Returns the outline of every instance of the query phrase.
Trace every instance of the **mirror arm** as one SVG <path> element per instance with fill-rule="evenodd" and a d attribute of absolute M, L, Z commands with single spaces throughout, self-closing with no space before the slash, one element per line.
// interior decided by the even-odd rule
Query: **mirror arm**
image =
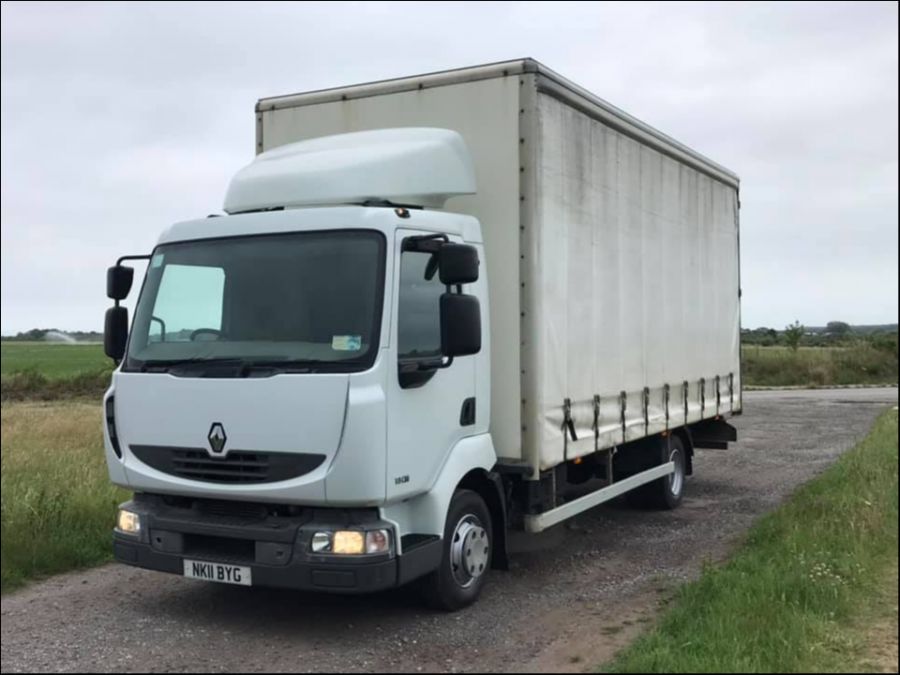
<path fill-rule="evenodd" d="M 401 363 L 399 367 L 402 372 L 424 372 L 438 370 L 450 367 L 454 361 L 454 357 L 442 357 L 440 359 L 430 360 L 424 360 Z"/>
<path fill-rule="evenodd" d="M 141 255 L 130 255 L 122 256 L 117 259 L 116 265 L 121 266 L 122 262 L 126 260 L 148 260 L 151 258 L 151 254 L 143 254 Z"/>

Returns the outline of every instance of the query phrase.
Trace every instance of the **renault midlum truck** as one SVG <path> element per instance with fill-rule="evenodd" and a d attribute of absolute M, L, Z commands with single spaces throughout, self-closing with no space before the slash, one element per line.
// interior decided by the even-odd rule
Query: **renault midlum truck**
<path fill-rule="evenodd" d="M 535 534 L 624 493 L 635 503 L 668 510 L 680 505 L 696 448 L 723 448 L 737 437 L 727 418 L 741 412 L 738 180 L 735 174 L 593 95 L 533 60 L 529 59 L 262 100 L 255 107 L 256 159 L 235 174 L 226 192 L 223 215 L 179 222 L 166 229 L 148 255 L 124 255 L 107 274 L 106 353 L 119 363 L 105 398 L 105 448 L 111 480 L 135 494 L 119 511 L 114 532 L 115 558 L 126 564 L 216 582 L 344 593 L 370 592 L 417 582 L 434 605 L 451 611 L 476 601 L 491 570 L 507 566 L 507 533 L 517 529 Z M 147 267 L 131 324 L 122 301 L 132 287 L 134 258 Z"/>

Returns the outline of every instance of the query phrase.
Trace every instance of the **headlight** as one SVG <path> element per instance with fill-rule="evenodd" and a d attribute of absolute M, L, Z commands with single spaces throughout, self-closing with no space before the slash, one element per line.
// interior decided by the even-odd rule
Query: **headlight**
<path fill-rule="evenodd" d="M 390 536 L 388 530 L 374 530 L 366 532 L 366 554 L 388 553 L 390 550 Z"/>
<path fill-rule="evenodd" d="M 391 543 L 390 532 L 385 529 L 366 531 L 322 531 L 314 533 L 311 540 L 310 548 L 313 553 L 322 554 L 349 555 L 382 554 L 391 552 Z"/>
<path fill-rule="evenodd" d="M 139 514 L 123 509 L 118 510 L 117 523 L 117 529 L 124 534 L 135 535 L 135 536 L 140 534 L 141 526 Z"/>
<path fill-rule="evenodd" d="M 311 546 L 311 550 L 315 553 L 327 553 L 331 551 L 332 540 L 330 532 L 318 532 L 313 535 Z"/>
<path fill-rule="evenodd" d="M 357 531 L 338 531 L 334 533 L 333 546 L 333 552 L 336 554 L 355 554 L 357 555 L 365 553 L 364 533 Z"/>

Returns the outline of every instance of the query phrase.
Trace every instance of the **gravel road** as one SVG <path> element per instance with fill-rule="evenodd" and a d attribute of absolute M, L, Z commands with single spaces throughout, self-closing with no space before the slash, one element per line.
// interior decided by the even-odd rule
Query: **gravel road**
<path fill-rule="evenodd" d="M 216 585 L 115 565 L 55 577 L 2 598 L 2 671 L 320 671 L 580 671 L 602 662 L 651 623 L 674 586 L 697 575 L 704 561 L 722 559 L 759 515 L 772 509 L 798 486 L 823 470 L 864 435 L 879 412 L 897 404 L 897 388 L 744 393 L 745 415 L 734 419 L 741 439 L 727 451 L 698 451 L 682 508 L 672 512 L 641 512 L 616 504 L 600 507 L 537 537 L 517 539 L 512 571 L 494 573 L 478 605 L 452 615 L 423 610 L 413 594 L 405 590 L 365 597 L 339 597 Z"/>

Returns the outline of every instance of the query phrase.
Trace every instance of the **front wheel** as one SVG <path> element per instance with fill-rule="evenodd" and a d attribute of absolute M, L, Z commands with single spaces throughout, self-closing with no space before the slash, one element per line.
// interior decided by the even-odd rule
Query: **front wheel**
<path fill-rule="evenodd" d="M 423 587 L 427 601 L 435 608 L 451 611 L 470 605 L 479 597 L 491 564 L 493 536 L 490 513 L 483 499 L 476 493 L 470 490 L 458 490 L 454 495 L 449 506 L 443 541 L 443 553 L 440 568 L 423 579 Z"/>

